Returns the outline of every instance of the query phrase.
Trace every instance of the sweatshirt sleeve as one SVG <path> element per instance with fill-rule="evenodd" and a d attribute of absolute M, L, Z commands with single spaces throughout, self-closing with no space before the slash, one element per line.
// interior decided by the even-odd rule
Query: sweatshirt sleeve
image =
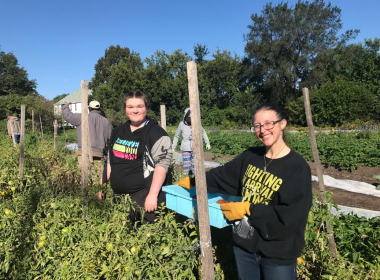
<path fill-rule="evenodd" d="M 107 136 L 108 134 L 107 142 L 111 139 L 111 135 L 113 128 L 112 124 L 109 122 L 108 123 L 108 129 Z"/>
<path fill-rule="evenodd" d="M 182 128 L 181 124 L 183 123 L 180 123 L 173 138 L 173 146 L 172 146 L 174 150 L 176 148 L 179 140 L 180 135 L 181 135 Z"/>
<path fill-rule="evenodd" d="M 303 166 L 294 172 L 288 184 L 289 188 L 284 190 L 279 194 L 281 197 L 281 203 L 277 205 L 251 204 L 249 220 L 251 224 L 260 234 L 265 240 L 284 240 L 290 235 L 294 234 L 295 229 L 299 228 L 305 225 L 307 220 L 308 214 L 312 204 L 311 172 L 306 163 Z"/>
<path fill-rule="evenodd" d="M 77 113 L 72 113 L 69 107 L 69 105 L 62 105 L 62 116 L 66 121 L 75 126 L 79 126 L 81 123 L 81 114 Z"/>
<path fill-rule="evenodd" d="M 152 157 L 156 167 L 159 166 L 163 167 L 167 171 L 171 163 L 172 154 L 172 149 L 170 137 L 168 135 L 164 135 L 159 138 L 154 144 L 151 150 Z"/>
<path fill-rule="evenodd" d="M 213 169 L 207 172 L 206 175 L 207 188 L 208 192 L 213 193 L 222 193 L 230 195 L 241 196 L 241 175 L 244 157 L 244 153 L 236 158 L 228 162 L 224 165 Z"/>
<path fill-rule="evenodd" d="M 209 139 L 207 134 L 204 128 L 202 126 L 202 135 L 204 140 L 206 144 L 209 144 Z"/>

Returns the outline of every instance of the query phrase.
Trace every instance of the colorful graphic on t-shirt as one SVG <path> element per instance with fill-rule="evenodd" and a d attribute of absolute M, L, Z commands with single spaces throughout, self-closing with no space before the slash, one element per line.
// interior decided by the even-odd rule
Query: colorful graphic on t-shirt
<path fill-rule="evenodd" d="M 120 158 L 129 160 L 133 160 L 137 159 L 137 153 L 140 142 L 134 141 L 123 140 L 119 138 L 115 141 L 115 142 L 113 146 L 113 152 L 114 156 Z"/>
<path fill-rule="evenodd" d="M 279 190 L 283 182 L 283 180 L 272 174 L 254 166 L 249 164 L 245 173 L 242 181 L 243 189 L 242 191 L 243 201 L 247 201 L 254 204 L 259 204 L 259 203 L 267 205 L 272 199 L 273 194 Z"/>

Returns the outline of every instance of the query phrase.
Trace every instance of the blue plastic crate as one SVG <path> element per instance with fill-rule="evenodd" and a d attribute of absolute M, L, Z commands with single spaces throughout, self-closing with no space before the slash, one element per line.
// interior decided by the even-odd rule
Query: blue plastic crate
<path fill-rule="evenodd" d="M 170 186 L 165 186 L 161 189 L 166 192 L 166 204 L 168 208 L 180 214 L 193 219 L 198 219 L 197 200 L 193 198 L 196 194 L 196 189 L 194 188 L 190 190 L 184 188 L 178 185 L 168 185 Z M 223 194 L 217 193 L 208 193 L 208 204 L 210 221 L 210 225 L 219 228 L 223 228 L 232 224 L 224 216 L 217 201 L 221 199 L 228 201 L 240 202 L 242 199 L 242 197 L 236 196 L 231 196 Z"/>

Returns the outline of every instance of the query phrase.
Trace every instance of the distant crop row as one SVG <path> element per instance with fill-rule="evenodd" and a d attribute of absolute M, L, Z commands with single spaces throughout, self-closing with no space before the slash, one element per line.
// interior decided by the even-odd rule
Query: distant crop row
<path fill-rule="evenodd" d="M 359 131 L 333 132 L 320 132 L 316 133 L 316 138 L 321 162 L 327 166 L 332 166 L 338 169 L 347 170 L 352 170 L 358 167 L 363 166 L 371 167 L 380 166 L 380 133 L 377 131 Z M 237 131 L 220 131 L 209 133 L 210 142 L 212 147 L 211 151 L 218 154 L 227 155 L 238 155 L 249 147 L 254 146 L 261 145 L 254 133 Z M 307 161 L 313 161 L 313 155 L 310 142 L 310 138 L 308 132 L 297 132 L 295 133 L 286 133 L 286 140 L 289 146 L 304 157 Z"/>

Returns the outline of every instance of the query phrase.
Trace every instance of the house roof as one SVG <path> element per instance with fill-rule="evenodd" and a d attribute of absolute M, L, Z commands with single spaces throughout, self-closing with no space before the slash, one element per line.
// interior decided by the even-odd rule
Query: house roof
<path fill-rule="evenodd" d="M 68 95 L 54 104 L 54 106 L 62 105 L 62 104 L 66 102 L 73 103 L 81 103 L 81 89 L 78 89 Z M 92 95 L 92 92 L 89 88 L 88 90 L 88 94 L 89 96 Z"/>

